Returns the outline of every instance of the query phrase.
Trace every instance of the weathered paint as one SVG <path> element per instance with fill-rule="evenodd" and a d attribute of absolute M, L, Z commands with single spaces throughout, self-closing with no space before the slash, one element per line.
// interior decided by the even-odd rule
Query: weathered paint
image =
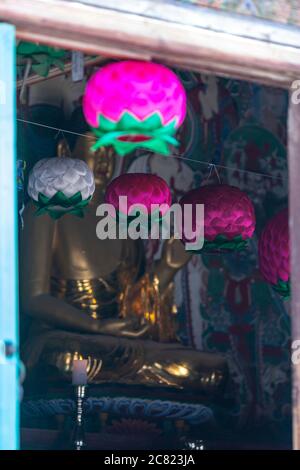
<path fill-rule="evenodd" d="M 179 0 L 183 3 L 190 3 L 196 5 L 215 8 L 221 10 L 234 13 L 247 15 L 282 23 L 300 25 L 300 5 L 298 0 L 269 0 L 265 1 L 257 0 Z"/>

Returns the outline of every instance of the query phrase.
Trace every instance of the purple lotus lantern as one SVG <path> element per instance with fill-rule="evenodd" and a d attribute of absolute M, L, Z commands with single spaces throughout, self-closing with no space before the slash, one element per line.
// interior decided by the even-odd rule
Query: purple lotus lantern
<path fill-rule="evenodd" d="M 288 209 L 286 208 L 273 217 L 266 225 L 260 237 L 258 245 L 259 263 L 260 270 L 265 280 L 271 284 L 275 291 L 277 291 L 280 295 L 286 299 L 290 297 L 290 277 L 289 254 L 289 238 L 288 215 Z"/>
<path fill-rule="evenodd" d="M 163 154 L 169 154 L 169 144 L 176 145 L 175 133 L 184 120 L 186 113 L 186 94 L 184 88 L 175 73 L 166 67 L 155 63 L 129 60 L 109 64 L 99 69 L 90 79 L 87 84 L 83 101 L 83 110 L 86 120 L 98 138 L 93 150 L 101 146 L 113 145 L 118 155 L 124 155 L 138 148 L 145 148 Z"/>
<path fill-rule="evenodd" d="M 105 201 L 113 206 L 114 206 L 119 218 L 125 216 L 132 217 L 134 207 L 137 207 L 142 204 L 147 209 L 147 214 L 152 216 L 152 221 L 155 218 L 153 212 L 157 212 L 158 218 L 163 217 L 169 209 L 172 201 L 171 192 L 167 183 L 161 177 L 152 174 L 138 173 L 131 173 L 121 175 L 112 181 L 107 188 L 105 196 Z M 153 205 L 161 205 L 161 209 L 159 212 Z M 127 201 L 123 200 L 122 196 L 127 196 Z"/>
<path fill-rule="evenodd" d="M 241 250 L 245 248 L 248 240 L 252 237 L 255 227 L 255 216 L 253 204 L 247 195 L 238 188 L 227 185 L 220 184 L 218 185 L 202 186 L 189 192 L 181 199 L 180 203 L 183 209 L 184 204 L 190 204 L 194 206 L 198 204 L 204 204 L 204 245 L 198 252 L 228 252 L 236 250 Z M 192 229 L 196 229 L 195 211 L 193 211 Z M 182 240 L 184 244 L 191 241 L 186 238 L 183 224 L 183 234 Z"/>

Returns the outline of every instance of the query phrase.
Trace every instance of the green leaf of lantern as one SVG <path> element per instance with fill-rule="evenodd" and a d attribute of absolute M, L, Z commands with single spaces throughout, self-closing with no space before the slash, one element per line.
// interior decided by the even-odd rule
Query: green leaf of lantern
<path fill-rule="evenodd" d="M 240 251 L 245 250 L 248 244 L 248 241 L 243 239 L 241 235 L 238 236 L 232 239 L 229 239 L 225 236 L 220 234 L 212 241 L 204 239 L 203 247 L 199 250 L 186 250 L 196 254 L 207 253 L 224 253 L 234 251 Z"/>
<path fill-rule="evenodd" d="M 290 281 L 287 281 L 287 282 L 280 279 L 277 284 L 278 285 L 272 285 L 273 289 L 282 296 L 284 300 L 288 300 L 290 297 Z"/>
<path fill-rule="evenodd" d="M 37 207 L 36 215 L 39 216 L 48 213 L 55 221 L 67 213 L 75 215 L 81 218 L 84 217 L 84 213 L 90 201 L 92 196 L 85 200 L 82 200 L 82 196 L 80 191 L 79 191 L 71 197 L 68 197 L 60 191 L 50 198 L 39 192 L 38 201 L 34 201 L 34 203 Z"/>
<path fill-rule="evenodd" d="M 98 138 L 97 142 L 92 147 L 92 151 L 96 151 L 99 147 L 112 145 L 119 155 L 123 156 L 139 148 L 142 148 L 165 155 L 169 155 L 169 149 L 168 144 L 177 146 L 178 142 L 174 136 L 176 132 L 176 124 L 175 120 L 164 127 L 159 113 L 154 113 L 149 117 L 143 120 L 136 119 L 130 112 L 124 112 L 121 119 L 117 122 L 111 120 L 102 115 L 100 115 L 98 120 L 99 124 L 98 128 L 91 128 Z M 145 136 L 145 140 L 138 141 L 122 140 L 121 137 L 134 137 L 140 135 Z"/>

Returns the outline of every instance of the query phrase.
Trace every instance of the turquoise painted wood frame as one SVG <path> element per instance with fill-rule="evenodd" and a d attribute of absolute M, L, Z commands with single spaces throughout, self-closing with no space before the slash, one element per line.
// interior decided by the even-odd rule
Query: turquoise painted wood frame
<path fill-rule="evenodd" d="M 0 450 L 14 450 L 19 448 L 19 410 L 18 347 L 18 221 L 17 198 L 16 153 L 16 105 L 15 101 L 16 85 L 15 75 L 16 71 L 15 62 L 15 30 L 14 26 L 1 23 L 0 28 Z"/>

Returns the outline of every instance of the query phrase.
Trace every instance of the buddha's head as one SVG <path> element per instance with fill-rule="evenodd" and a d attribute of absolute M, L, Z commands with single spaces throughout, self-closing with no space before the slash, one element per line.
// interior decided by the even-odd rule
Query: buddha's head
<path fill-rule="evenodd" d="M 58 148 L 58 154 L 80 159 L 84 160 L 88 164 L 94 175 L 96 187 L 96 190 L 104 192 L 114 173 L 116 162 L 116 156 L 112 147 L 101 147 L 94 152 L 90 149 L 96 142 L 97 138 L 91 131 L 84 117 L 81 106 L 78 106 L 72 113 L 69 123 L 69 133 L 60 142 Z"/>
<path fill-rule="evenodd" d="M 78 136 L 72 152 L 70 150 L 67 142 L 64 138 L 59 142 L 58 149 L 58 155 L 61 156 L 71 156 L 70 157 L 84 160 L 88 164 L 94 175 L 96 187 L 99 189 L 105 190 L 113 175 L 115 168 L 115 154 L 112 148 L 108 147 L 101 147 L 95 151 L 92 151 L 91 148 L 96 141 L 94 134 L 90 132 L 85 132 L 87 133 Z"/>
<path fill-rule="evenodd" d="M 96 138 L 92 132 L 88 132 L 81 136 L 78 136 L 72 155 L 73 158 L 83 159 L 94 173 L 95 182 L 96 186 L 101 186 L 104 190 L 112 178 L 115 168 L 115 154 L 112 147 L 99 147 L 96 151 L 92 151 L 91 148 L 96 142 Z"/>

